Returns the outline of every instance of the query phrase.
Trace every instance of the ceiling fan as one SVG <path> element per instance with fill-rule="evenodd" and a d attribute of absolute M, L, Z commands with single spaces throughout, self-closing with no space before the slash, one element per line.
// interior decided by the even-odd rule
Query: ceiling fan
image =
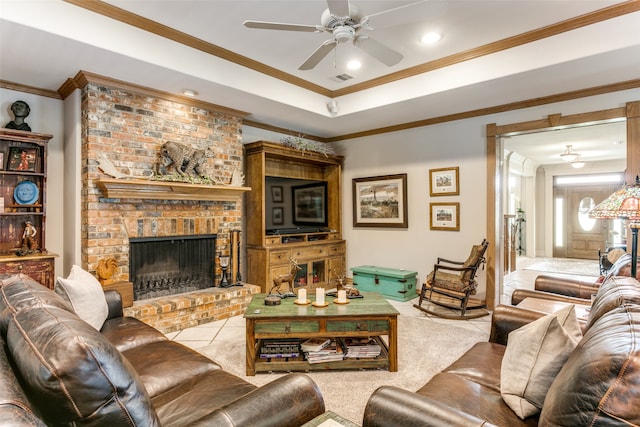
<path fill-rule="evenodd" d="M 393 11 L 422 2 L 415 2 L 367 16 L 361 16 L 356 7 L 350 4 L 349 0 L 327 0 L 328 7 L 321 15 L 321 25 L 312 25 L 281 23 L 247 20 L 243 24 L 248 28 L 291 31 L 302 32 L 327 32 L 333 36 L 320 45 L 297 69 L 302 70 L 308 70 L 312 69 L 339 44 L 350 42 L 389 67 L 398 63 L 403 59 L 403 55 L 395 50 L 377 41 L 366 34 L 362 34 L 361 30 L 374 30 L 369 24 L 369 19 L 374 16 Z"/>

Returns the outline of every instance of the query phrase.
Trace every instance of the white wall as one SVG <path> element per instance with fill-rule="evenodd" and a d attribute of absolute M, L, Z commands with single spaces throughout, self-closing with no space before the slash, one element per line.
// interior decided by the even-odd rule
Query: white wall
<path fill-rule="evenodd" d="M 459 260 L 465 260 L 472 245 L 480 242 L 486 233 L 486 125 L 492 123 L 500 125 L 540 119 L 556 113 L 567 115 L 620 107 L 631 101 L 640 100 L 640 90 L 636 89 L 608 94 L 452 122 L 415 129 L 339 142 L 337 152 L 345 156 L 343 191 L 343 235 L 347 242 L 347 266 L 374 265 L 418 271 L 419 284 L 432 269 L 437 257 Z M 405 229 L 354 228 L 352 222 L 352 200 L 351 179 L 397 173 L 408 173 L 409 228 Z M 460 166 L 460 195 L 448 197 L 429 197 L 428 169 Z M 459 232 L 429 230 L 429 202 L 460 202 L 461 220 Z M 485 272 L 480 270 L 478 277 L 481 288 L 478 295 L 484 294 Z M 499 286 L 501 267 L 498 261 L 496 276 Z M 501 245 L 501 237 L 497 236 L 496 242 Z M 535 209 L 536 217 L 541 214 Z"/>
<path fill-rule="evenodd" d="M 64 162 L 63 143 L 64 138 L 63 127 L 63 101 L 56 99 L 0 88 L 0 127 L 14 119 L 10 109 L 11 104 L 17 100 L 24 100 L 30 107 L 30 113 L 26 121 L 34 132 L 54 135 L 47 146 L 48 154 L 46 238 L 46 248 L 50 252 L 62 255 L 64 246 L 63 239 L 64 234 L 63 219 L 64 214 L 63 191 Z M 64 275 L 62 256 L 55 260 L 55 275 Z"/>

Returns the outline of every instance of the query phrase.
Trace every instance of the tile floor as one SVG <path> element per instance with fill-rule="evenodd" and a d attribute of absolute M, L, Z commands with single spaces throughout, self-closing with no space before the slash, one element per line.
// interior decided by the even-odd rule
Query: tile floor
<path fill-rule="evenodd" d="M 211 344 L 216 340 L 226 340 L 245 335 L 245 322 L 243 316 L 239 315 L 231 318 L 213 322 L 167 334 L 169 338 L 196 350 Z M 403 315 L 418 317 L 437 323 L 451 324 L 459 327 L 482 331 L 488 334 L 490 329 L 490 316 L 467 320 L 450 320 L 444 319 L 424 313 L 413 306 L 418 300 L 417 296 L 413 300 L 402 302 L 392 300 L 388 301 Z M 519 258 L 517 262 L 518 270 L 507 275 L 504 279 L 504 291 L 500 301 L 504 304 L 510 304 L 510 297 L 513 290 L 518 288 L 533 289 L 534 278 L 541 273 L 537 271 L 524 270 L 525 267 L 537 261 L 535 258 Z"/>

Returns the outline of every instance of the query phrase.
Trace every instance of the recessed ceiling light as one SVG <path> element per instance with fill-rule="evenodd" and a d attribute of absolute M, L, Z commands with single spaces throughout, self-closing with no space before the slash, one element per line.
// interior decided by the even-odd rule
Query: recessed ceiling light
<path fill-rule="evenodd" d="M 438 42 L 442 37 L 441 33 L 435 32 L 431 32 L 424 34 L 421 39 L 421 42 L 425 44 L 432 44 Z"/>
<path fill-rule="evenodd" d="M 347 63 L 347 68 L 351 70 L 355 70 L 360 69 L 362 65 L 360 61 L 356 60 L 352 60 Z"/>
<path fill-rule="evenodd" d="M 182 92 L 185 96 L 188 96 L 193 97 L 197 95 L 197 93 L 195 90 L 189 89 L 183 89 Z"/>

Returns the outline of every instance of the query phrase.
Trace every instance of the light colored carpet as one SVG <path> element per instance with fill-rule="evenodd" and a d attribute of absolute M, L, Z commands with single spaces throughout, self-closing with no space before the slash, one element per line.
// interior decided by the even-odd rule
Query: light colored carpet
<path fill-rule="evenodd" d="M 564 258 L 550 258 L 538 261 L 524 268 L 526 270 L 531 270 L 550 273 L 558 273 L 587 276 L 600 276 L 598 260 L 562 259 Z"/>
<path fill-rule="evenodd" d="M 383 385 L 392 385 L 414 391 L 426 383 L 430 378 L 453 362 L 476 342 L 488 340 L 488 334 L 484 332 L 436 323 L 425 318 L 406 316 L 398 317 L 399 353 L 399 371 L 394 373 L 380 370 L 366 371 L 328 371 L 310 372 L 309 374 L 318 385 L 325 400 L 326 409 L 337 413 L 356 423 L 361 424 L 366 402 L 375 389 Z M 243 336 L 236 339 L 220 341 L 198 350 L 222 365 L 224 369 L 258 386 L 271 382 L 283 374 L 268 374 L 262 373 L 252 377 L 245 376 L 245 342 Z"/>

